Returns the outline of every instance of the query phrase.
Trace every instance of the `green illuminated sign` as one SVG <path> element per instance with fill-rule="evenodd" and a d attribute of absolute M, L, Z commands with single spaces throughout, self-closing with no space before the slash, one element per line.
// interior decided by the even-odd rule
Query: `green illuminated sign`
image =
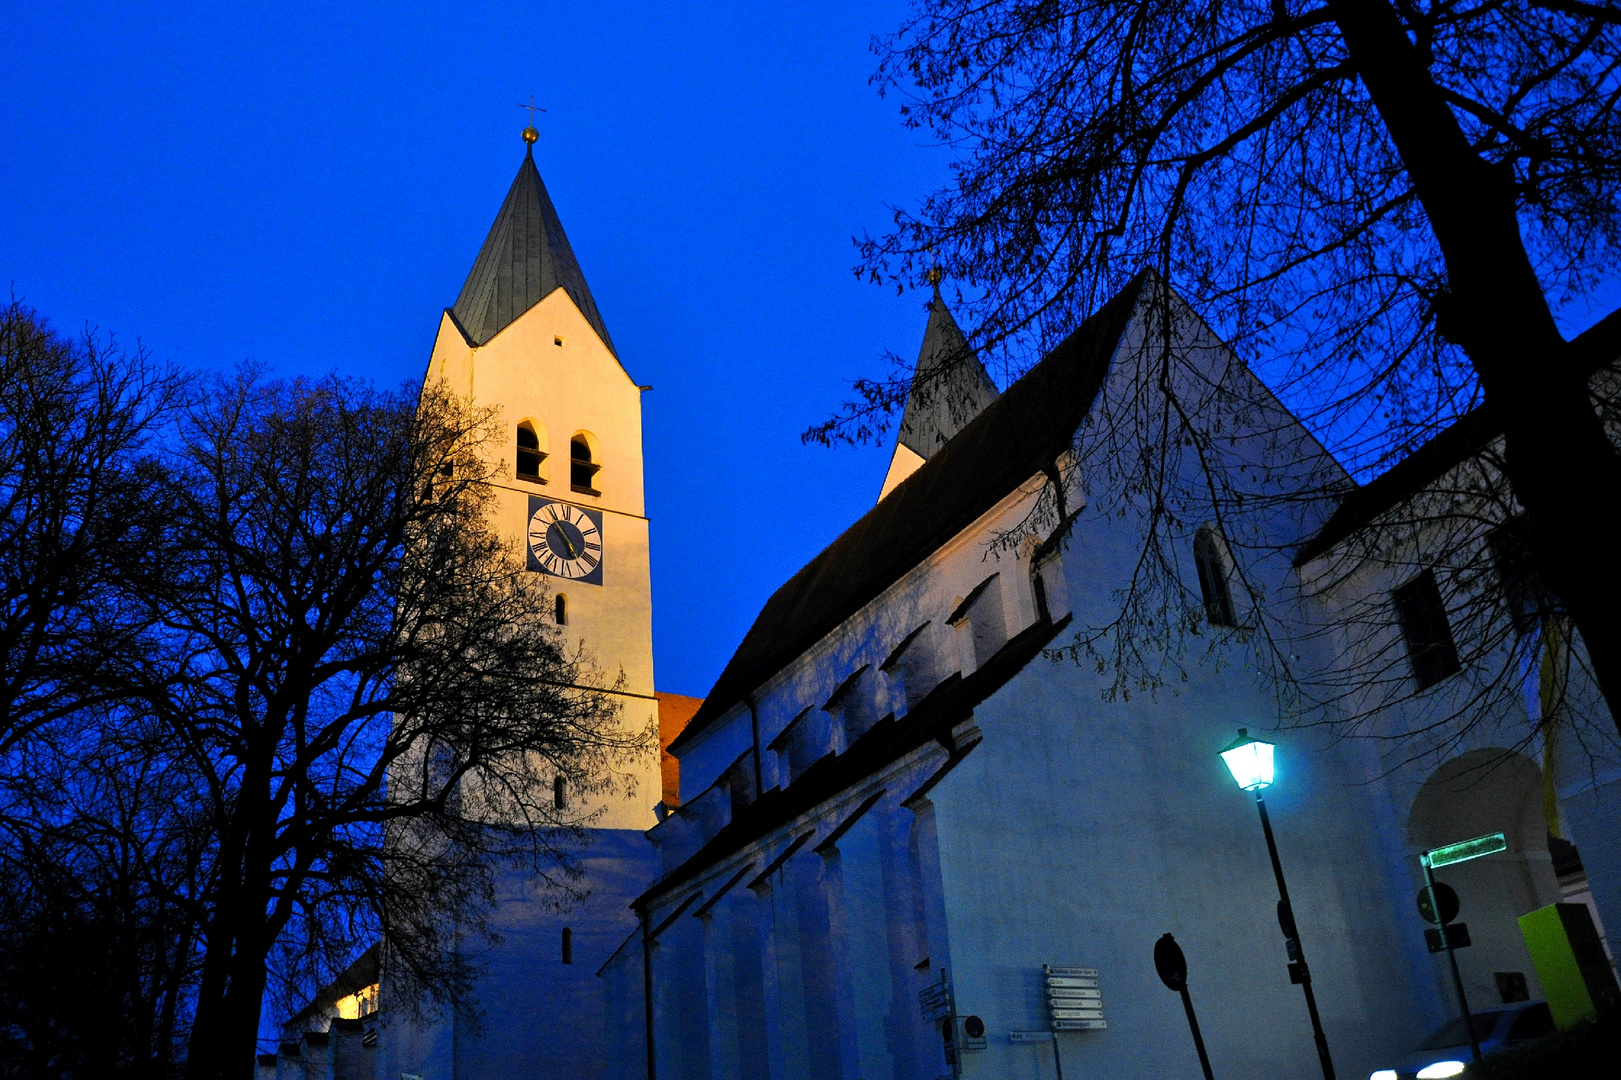
<path fill-rule="evenodd" d="M 1479 857 L 1506 850 L 1506 839 L 1504 834 L 1500 832 L 1440 847 L 1424 853 L 1423 858 L 1426 864 L 1433 869 L 1474 859 Z"/>

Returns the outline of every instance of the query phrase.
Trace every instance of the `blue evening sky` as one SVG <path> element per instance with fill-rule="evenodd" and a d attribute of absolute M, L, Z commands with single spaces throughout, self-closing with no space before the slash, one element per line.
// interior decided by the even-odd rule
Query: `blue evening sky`
<path fill-rule="evenodd" d="M 377 4 L 7 3 L 0 63 L 0 282 L 71 333 L 90 323 L 180 365 L 227 370 L 248 359 L 284 375 L 344 372 L 392 385 L 420 380 L 442 309 L 453 301 L 522 157 L 520 99 L 543 104 L 537 162 L 631 376 L 657 388 L 644 398 L 658 687 L 704 695 L 768 594 L 875 501 L 889 451 L 802 447 L 798 433 L 839 404 L 850 376 L 878 371 L 884 349 L 912 356 L 924 331 L 923 294 L 857 282 L 851 236 L 885 227 L 889 204 L 912 204 L 946 178 L 947 154 L 901 126 L 896 106 L 869 88 L 869 38 L 899 25 L 900 0 L 840 4 L 412 3 Z"/>
<path fill-rule="evenodd" d="M 652 527 L 656 681 L 660 689 L 704 695 L 768 595 L 876 500 L 889 448 L 802 447 L 798 434 L 836 409 L 852 376 L 885 372 L 884 351 L 914 356 L 925 324 L 924 295 L 857 281 L 852 236 L 886 228 L 890 205 L 911 206 L 948 179 L 949 152 L 902 128 L 897 106 L 869 87 L 871 35 L 893 31 L 905 15 L 905 0 L 780 4 L 721 2 L 693 5 L 614 3 L 170 4 L 9 0 L 0 27 L 0 282 L 71 333 L 90 323 L 178 365 L 227 370 L 249 359 L 280 375 L 348 373 L 391 386 L 420 381 L 442 308 L 453 302 L 522 157 L 520 99 L 544 105 L 536 159 L 621 356 L 633 378 L 656 389 L 644 397 L 647 494 Z M 1567 330 L 1582 329 L 1621 298 L 1620 285 L 1561 311 Z"/>

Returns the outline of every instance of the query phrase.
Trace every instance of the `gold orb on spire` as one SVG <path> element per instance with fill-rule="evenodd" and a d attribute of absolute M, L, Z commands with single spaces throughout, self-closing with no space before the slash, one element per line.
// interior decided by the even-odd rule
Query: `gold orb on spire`
<path fill-rule="evenodd" d="M 532 126 L 526 126 L 521 133 L 523 140 L 526 144 L 532 145 L 538 140 L 539 134 L 537 129 Z"/>
<path fill-rule="evenodd" d="M 934 265 L 929 270 L 927 274 L 927 281 L 932 286 L 938 286 L 943 278 L 943 273 L 941 269 L 938 265 Z"/>

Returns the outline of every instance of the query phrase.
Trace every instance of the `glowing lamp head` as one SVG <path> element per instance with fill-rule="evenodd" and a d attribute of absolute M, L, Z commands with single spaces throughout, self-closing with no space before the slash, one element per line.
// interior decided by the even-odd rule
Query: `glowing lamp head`
<path fill-rule="evenodd" d="M 1464 1072 L 1466 1066 L 1463 1062 L 1454 1060 L 1447 1060 L 1434 1063 L 1418 1071 L 1417 1076 L 1420 1080 L 1444 1080 L 1444 1078 L 1454 1077 Z"/>
<path fill-rule="evenodd" d="M 1245 791 L 1258 791 L 1271 785 L 1274 778 L 1274 744 L 1248 736 L 1246 728 L 1240 728 L 1237 739 L 1221 751 L 1220 755 L 1238 785 Z"/>
<path fill-rule="evenodd" d="M 1369 1080 L 1398 1080 L 1398 1074 L 1395 1070 L 1389 1069 L 1381 1069 L 1370 1074 Z"/>

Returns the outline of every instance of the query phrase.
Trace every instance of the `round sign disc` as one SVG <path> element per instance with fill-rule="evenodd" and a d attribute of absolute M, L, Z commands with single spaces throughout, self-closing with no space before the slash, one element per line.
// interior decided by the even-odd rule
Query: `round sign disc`
<path fill-rule="evenodd" d="M 1186 983 L 1187 967 L 1184 954 L 1170 933 L 1166 933 L 1156 943 L 1154 949 L 1154 961 L 1157 972 L 1163 983 L 1172 991 L 1180 991 Z"/>
<path fill-rule="evenodd" d="M 1436 882 L 1434 886 L 1436 901 L 1440 908 L 1440 924 L 1450 923 L 1459 914 L 1459 900 L 1455 891 L 1445 883 Z M 1420 913 L 1425 920 L 1433 924 L 1437 922 L 1436 913 L 1431 903 L 1429 886 L 1420 889 L 1417 896 L 1417 905 Z"/>

